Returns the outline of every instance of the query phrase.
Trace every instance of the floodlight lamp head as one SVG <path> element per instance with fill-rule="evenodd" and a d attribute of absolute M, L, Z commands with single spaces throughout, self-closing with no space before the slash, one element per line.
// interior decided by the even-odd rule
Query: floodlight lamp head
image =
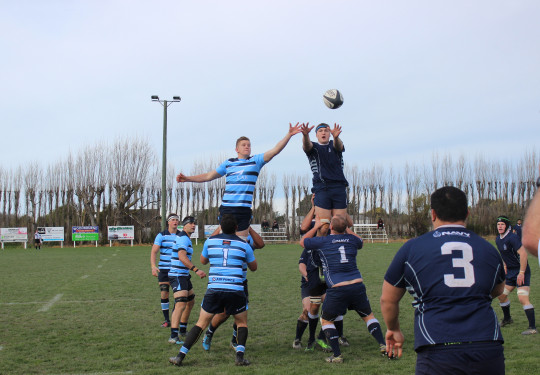
<path fill-rule="evenodd" d="M 179 96 L 173 96 L 173 100 L 175 101 L 179 101 L 177 102 L 181 101 L 181 97 Z"/>
<path fill-rule="evenodd" d="M 151 97 L 152 101 L 158 101 L 159 99 L 160 98 L 156 95 L 152 95 Z"/>

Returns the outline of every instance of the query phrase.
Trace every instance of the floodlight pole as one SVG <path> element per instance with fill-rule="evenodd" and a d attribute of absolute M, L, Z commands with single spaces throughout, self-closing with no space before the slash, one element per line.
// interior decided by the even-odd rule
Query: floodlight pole
<path fill-rule="evenodd" d="M 166 186 L 166 182 L 167 156 L 167 110 L 168 106 L 175 102 L 180 102 L 181 98 L 178 96 L 174 96 L 172 101 L 166 100 L 161 101 L 157 95 L 153 95 L 151 99 L 158 102 L 162 105 L 164 109 L 163 116 L 163 141 L 162 164 L 162 174 L 161 178 L 162 182 L 161 191 L 161 229 L 164 230 L 167 228 L 166 215 L 166 199 L 167 195 Z"/>
<path fill-rule="evenodd" d="M 161 179 L 162 184 L 161 205 L 161 228 L 163 232 L 167 228 L 166 225 L 166 170 L 167 140 L 167 99 L 163 103 L 164 112 L 163 115 L 163 136 L 162 169 L 162 174 Z"/>

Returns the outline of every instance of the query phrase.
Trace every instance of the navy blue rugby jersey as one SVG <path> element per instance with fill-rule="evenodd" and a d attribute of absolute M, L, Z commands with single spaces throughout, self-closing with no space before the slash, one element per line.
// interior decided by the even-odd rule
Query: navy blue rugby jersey
<path fill-rule="evenodd" d="M 313 258 L 313 254 L 312 250 L 305 248 L 307 249 L 303 249 L 302 253 L 299 260 L 299 264 L 301 263 L 306 265 L 306 269 L 308 280 L 312 281 L 313 280 L 320 280 L 319 272 L 319 268 L 316 264 Z M 301 282 L 302 284 L 306 283 L 304 277 L 301 277 Z"/>
<path fill-rule="evenodd" d="M 323 269 L 326 283 L 329 288 L 339 283 L 356 279 L 362 277 L 358 269 L 356 261 L 357 251 L 362 248 L 363 240 L 354 235 L 350 234 L 332 234 L 328 236 L 303 239 L 305 248 L 312 249 L 314 259 L 316 264 L 320 263 Z"/>
<path fill-rule="evenodd" d="M 384 277 L 387 282 L 398 288 L 405 288 L 414 298 L 412 305 L 415 309 L 415 349 L 427 345 L 462 342 L 489 341 L 503 341 L 497 317 L 491 306 L 492 299 L 490 294 L 494 287 L 505 280 L 503 264 L 500 254 L 489 242 L 462 226 L 455 225 L 437 227 L 437 229 L 405 243 L 396 254 Z"/>
<path fill-rule="evenodd" d="M 499 251 L 508 269 L 514 269 L 520 267 L 520 256 L 517 251 L 523 246 L 518 236 L 510 231 L 506 231 L 508 232 L 502 237 L 499 235 L 496 236 L 496 244 Z"/>
<path fill-rule="evenodd" d="M 331 139 L 327 145 L 321 145 L 315 142 L 312 142 L 313 146 L 309 152 L 306 152 L 313 175 L 313 184 L 328 183 L 341 183 L 347 186 L 349 185 L 344 175 L 344 163 L 342 154 L 345 150 L 344 148 L 342 152 L 337 151 L 334 146 L 333 141 Z"/>

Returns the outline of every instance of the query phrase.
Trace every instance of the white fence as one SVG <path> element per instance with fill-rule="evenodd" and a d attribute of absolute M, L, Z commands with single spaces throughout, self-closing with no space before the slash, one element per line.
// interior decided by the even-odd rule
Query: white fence
<path fill-rule="evenodd" d="M 259 232 L 264 242 L 273 243 L 287 243 L 288 241 L 286 234 L 285 227 L 284 225 L 279 225 L 279 229 L 273 230 L 270 228 L 266 231 Z"/>
<path fill-rule="evenodd" d="M 383 242 L 388 243 L 388 237 L 385 228 L 378 228 L 378 224 L 354 224 L 353 229 L 356 234 L 360 235 L 365 242 Z"/>

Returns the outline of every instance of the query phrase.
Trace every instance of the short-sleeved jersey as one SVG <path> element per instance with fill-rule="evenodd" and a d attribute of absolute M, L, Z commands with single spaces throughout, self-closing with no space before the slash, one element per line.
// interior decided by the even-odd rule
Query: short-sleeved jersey
<path fill-rule="evenodd" d="M 334 146 L 333 140 L 330 140 L 328 144 L 324 145 L 314 142 L 312 142 L 313 146 L 309 152 L 306 152 L 313 175 L 313 185 L 324 183 L 339 183 L 348 186 L 348 183 L 344 175 L 344 163 L 342 154 L 345 150 L 341 151 L 337 151 Z"/>
<path fill-rule="evenodd" d="M 496 314 L 491 306 L 492 299 L 490 294 L 494 287 L 505 280 L 504 270 L 501 256 L 491 244 L 463 226 L 457 225 L 446 225 L 405 243 L 396 254 L 385 275 L 385 280 L 393 286 L 406 289 L 414 298 L 412 305 L 415 309 L 415 350 L 423 346 L 437 344 L 485 341 L 503 341 Z"/>
<path fill-rule="evenodd" d="M 222 176 L 226 176 L 226 183 L 225 192 L 222 201 L 222 206 L 239 207 L 246 207 L 251 208 L 253 199 L 253 194 L 258 176 L 261 169 L 266 163 L 264 160 L 264 154 L 257 154 L 247 159 L 231 158 L 221 164 L 215 171 Z"/>
<path fill-rule="evenodd" d="M 168 274 L 170 276 L 189 276 L 189 270 L 180 260 L 178 255 L 180 251 L 185 251 L 189 260 L 191 261 L 193 253 L 193 249 L 191 240 L 189 235 L 183 230 L 180 235 L 176 239 L 175 243 L 173 246 L 171 256 L 171 267 Z"/>
<path fill-rule="evenodd" d="M 244 263 L 249 263 L 255 261 L 253 250 L 250 245 L 234 234 L 221 234 L 210 237 L 205 243 L 201 255 L 209 260 L 210 264 L 210 269 L 208 275 L 208 289 L 244 291 L 244 278 L 243 269 Z"/>
<path fill-rule="evenodd" d="M 172 248 L 176 241 L 176 237 L 182 233 L 178 229 L 175 234 L 171 234 L 167 229 L 157 235 L 154 242 L 154 245 L 160 246 L 160 256 L 158 266 L 159 270 L 169 270 L 170 268 Z"/>
<path fill-rule="evenodd" d="M 246 240 L 246 241 L 251 247 L 253 251 L 255 250 L 254 246 L 254 242 L 252 236 L 250 235 L 249 234 Z M 247 272 L 248 270 L 247 263 L 244 262 L 242 269 L 243 269 L 243 275 L 245 281 L 247 278 Z"/>
<path fill-rule="evenodd" d="M 520 267 L 520 256 L 518 250 L 522 247 L 522 243 L 516 234 L 511 232 L 512 231 L 507 231 L 501 239 L 500 235 L 496 235 L 496 244 L 499 251 L 508 269 L 515 269 Z"/>
<path fill-rule="evenodd" d="M 361 249 L 363 245 L 363 240 L 353 234 L 333 234 L 324 237 L 304 238 L 304 247 L 313 250 L 313 256 L 315 263 L 322 266 L 327 286 L 330 288 L 336 284 L 343 282 L 361 278 L 361 274 L 357 267 L 356 258 L 358 249 Z"/>
<path fill-rule="evenodd" d="M 513 230 L 516 235 L 517 235 L 521 242 L 522 238 L 522 227 L 521 225 L 517 225 L 513 227 Z"/>
<path fill-rule="evenodd" d="M 299 260 L 299 264 L 306 264 L 306 271 L 308 280 L 320 280 L 319 273 L 319 268 L 315 262 L 313 258 L 313 250 L 305 248 L 303 250 Z M 301 278 L 301 283 L 304 284 L 306 283 L 304 277 Z"/>

